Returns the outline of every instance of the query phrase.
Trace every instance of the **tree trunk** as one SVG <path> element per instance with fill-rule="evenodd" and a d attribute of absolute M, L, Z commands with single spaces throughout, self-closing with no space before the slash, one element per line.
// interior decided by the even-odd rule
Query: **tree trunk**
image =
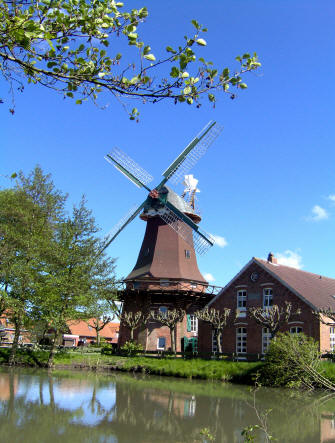
<path fill-rule="evenodd" d="M 52 368 L 54 364 L 54 357 L 56 349 L 56 342 L 59 336 L 59 332 L 57 331 L 55 331 L 55 333 L 54 340 L 53 340 L 49 355 L 47 365 L 48 368 Z"/>
<path fill-rule="evenodd" d="M 130 341 L 132 341 L 133 343 L 134 339 L 134 328 L 130 328 Z"/>
<path fill-rule="evenodd" d="M 97 327 L 96 330 L 96 343 L 99 347 L 100 343 L 100 338 L 99 327 Z"/>
<path fill-rule="evenodd" d="M 171 351 L 174 353 L 176 353 L 175 338 L 175 328 L 170 328 L 171 344 Z"/>
<path fill-rule="evenodd" d="M 222 346 L 221 341 L 222 331 L 220 330 L 218 330 L 216 335 L 217 337 L 217 341 L 218 351 L 220 355 L 222 352 Z"/>
<path fill-rule="evenodd" d="M 16 356 L 19 342 L 19 338 L 21 329 L 21 323 L 19 320 L 15 320 L 14 322 L 15 326 L 15 330 L 14 337 L 10 354 L 9 359 L 9 366 L 14 366 L 16 363 Z"/>

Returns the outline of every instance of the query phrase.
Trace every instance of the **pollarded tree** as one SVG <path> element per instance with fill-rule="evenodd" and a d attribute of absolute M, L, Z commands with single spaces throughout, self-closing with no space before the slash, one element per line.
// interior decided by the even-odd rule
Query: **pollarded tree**
<path fill-rule="evenodd" d="M 231 314 L 231 309 L 225 308 L 222 310 L 218 310 L 214 308 L 206 308 L 195 312 L 196 317 L 201 320 L 211 325 L 212 329 L 217 341 L 218 351 L 220 353 L 222 353 L 221 337 L 224 329 L 227 325 L 229 321 L 233 322 L 235 318 Z"/>
<path fill-rule="evenodd" d="M 177 324 L 183 321 L 186 314 L 184 310 L 179 308 L 169 310 L 165 311 L 151 311 L 151 318 L 156 321 L 169 328 L 170 332 L 171 344 L 171 350 L 174 354 L 176 351 L 176 340 L 175 340 Z"/>
<path fill-rule="evenodd" d="M 326 325 L 334 325 L 335 321 L 335 311 L 329 307 L 327 308 L 322 308 L 317 311 L 312 311 L 314 315 L 318 318 L 319 321 Z"/>
<path fill-rule="evenodd" d="M 257 307 L 253 307 L 248 310 L 249 314 L 256 322 L 258 324 L 265 328 L 269 329 L 271 335 L 271 339 L 273 339 L 283 325 L 287 324 L 293 315 L 300 315 L 301 312 L 299 308 L 292 313 L 292 304 L 289 302 L 285 302 L 285 306 L 279 307 L 278 305 L 274 305 L 268 308 Z"/>
<path fill-rule="evenodd" d="M 131 312 L 133 311 L 126 312 L 127 311 L 120 313 L 119 316 L 120 323 L 128 328 L 130 332 L 130 339 L 133 343 L 134 339 L 134 333 L 135 329 L 143 325 L 147 324 L 150 318 L 150 313 L 148 312 L 141 312 L 143 311 Z"/>
<path fill-rule="evenodd" d="M 103 300 L 97 298 L 92 305 L 87 313 L 88 317 L 86 322 L 89 326 L 95 330 L 96 334 L 96 341 L 97 345 L 100 345 L 100 333 L 106 326 L 109 323 L 114 319 L 115 314 L 112 312 L 110 312 L 110 304 Z"/>
<path fill-rule="evenodd" d="M 184 42 L 174 48 L 167 46 L 164 53 L 157 60 L 150 46 L 141 40 L 139 30 L 148 15 L 147 7 L 124 11 L 123 3 L 112 0 L 41 0 L 0 0 L 0 71 L 4 79 L 10 83 L 10 89 L 23 91 L 25 78 L 30 83 L 43 85 L 61 93 L 66 97 L 75 98 L 78 104 L 87 99 L 96 100 L 99 92 L 106 91 L 118 98 L 139 99 L 141 103 L 169 100 L 175 103 L 182 102 L 199 104 L 199 98 L 204 94 L 211 102 L 215 102 L 215 91 L 222 91 L 234 99 L 235 95 L 230 88 L 244 89 L 248 86 L 241 79 L 244 73 L 257 69 L 260 65 L 256 55 L 245 54 L 236 58 L 240 68 L 232 72 L 226 67 L 214 68 L 212 63 L 204 59 L 200 51 L 207 44 L 201 35 L 207 30 L 195 20 L 191 20 L 195 31 L 189 36 L 185 36 Z M 134 108 L 129 112 L 131 119 L 136 119 L 138 111 Z M 124 48 L 125 43 L 135 49 L 134 56 Z"/>

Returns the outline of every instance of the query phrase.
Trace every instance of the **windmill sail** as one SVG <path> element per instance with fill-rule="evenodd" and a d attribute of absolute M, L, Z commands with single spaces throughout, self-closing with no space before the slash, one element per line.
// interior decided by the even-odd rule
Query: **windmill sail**
<path fill-rule="evenodd" d="M 206 152 L 209 147 L 219 135 L 223 129 L 223 127 L 212 121 L 195 137 L 163 174 L 164 178 L 161 184 L 162 185 L 168 180 L 176 184 L 182 181 L 187 173 Z"/>
<path fill-rule="evenodd" d="M 205 253 L 214 243 L 214 239 L 208 234 L 201 230 L 191 219 L 181 212 L 171 204 L 168 201 L 163 211 L 159 211 L 158 214 L 162 219 L 166 223 L 179 235 L 189 244 L 201 255 Z"/>
<path fill-rule="evenodd" d="M 131 181 L 138 187 L 144 187 L 150 191 L 150 190 L 147 186 L 154 178 L 144 169 L 133 160 L 126 154 L 118 148 L 114 148 L 111 152 L 107 154 L 104 158 L 115 167 Z"/>
<path fill-rule="evenodd" d="M 146 200 L 137 208 L 137 210 L 135 206 L 130 209 L 127 213 L 113 228 L 107 235 L 104 240 L 103 245 L 103 246 L 100 252 L 104 251 L 110 244 L 127 225 L 141 212 L 146 202 Z"/>

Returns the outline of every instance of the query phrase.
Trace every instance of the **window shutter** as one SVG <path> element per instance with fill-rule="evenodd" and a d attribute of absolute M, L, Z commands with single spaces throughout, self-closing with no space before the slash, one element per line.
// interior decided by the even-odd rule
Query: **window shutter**
<path fill-rule="evenodd" d="M 191 317 L 188 313 L 187 316 L 187 332 L 191 332 Z"/>

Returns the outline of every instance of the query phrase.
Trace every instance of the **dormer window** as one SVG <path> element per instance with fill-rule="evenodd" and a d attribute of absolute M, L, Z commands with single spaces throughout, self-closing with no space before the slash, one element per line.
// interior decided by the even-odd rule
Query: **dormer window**
<path fill-rule="evenodd" d="M 160 279 L 160 286 L 167 287 L 165 286 L 169 286 L 169 279 Z"/>
<path fill-rule="evenodd" d="M 191 254 L 190 250 L 185 250 L 185 257 L 186 259 L 190 259 L 191 255 Z"/>

